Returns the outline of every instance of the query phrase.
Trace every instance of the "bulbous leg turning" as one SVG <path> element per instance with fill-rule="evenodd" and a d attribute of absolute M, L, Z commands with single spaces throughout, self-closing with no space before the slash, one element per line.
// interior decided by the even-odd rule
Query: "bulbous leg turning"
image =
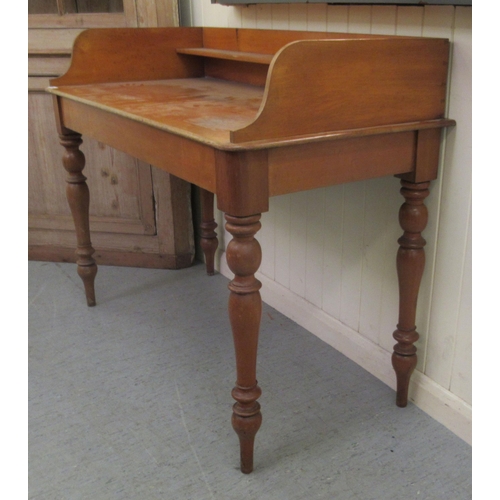
<path fill-rule="evenodd" d="M 407 406 L 409 384 L 411 375 L 417 364 L 416 348 L 413 344 L 418 340 L 419 336 L 416 330 L 415 319 L 419 288 L 425 265 L 425 256 L 424 247 L 426 242 L 421 233 L 427 225 L 428 215 L 424 201 L 429 193 L 429 182 L 417 183 L 401 180 L 401 194 L 405 197 L 405 202 L 401 207 L 399 215 L 400 225 L 404 232 L 398 242 L 400 246 L 397 255 L 397 268 L 399 287 L 399 318 L 397 328 L 393 335 L 397 343 L 394 347 L 394 352 L 392 356 L 392 364 L 395 370 L 397 379 L 397 391 L 396 402 L 397 406 L 403 407 Z"/>
<path fill-rule="evenodd" d="M 253 456 L 255 436 L 261 425 L 262 420 L 260 405 L 257 401 L 262 392 L 257 384 L 256 372 L 257 349 L 262 307 L 260 292 L 261 284 L 254 276 L 261 262 L 261 248 L 254 236 L 261 226 L 260 214 L 247 217 L 234 217 L 226 214 L 226 228 L 233 237 L 227 248 L 226 253 L 228 266 L 235 275 L 229 286 L 230 293 L 229 302 L 229 314 L 234 340 L 236 358 L 237 380 L 232 395 L 236 402 L 233 407 L 232 425 L 239 438 L 240 444 L 241 472 L 250 473 L 253 469 Z"/>

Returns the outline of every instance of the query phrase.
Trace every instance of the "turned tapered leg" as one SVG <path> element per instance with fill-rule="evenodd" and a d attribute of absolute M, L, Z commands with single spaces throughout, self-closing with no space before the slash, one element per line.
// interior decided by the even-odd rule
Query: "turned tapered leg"
<path fill-rule="evenodd" d="M 66 194 L 75 225 L 77 240 L 77 248 L 76 253 L 77 257 L 78 273 L 83 282 L 88 306 L 96 305 L 94 284 L 97 268 L 95 261 L 92 257 L 94 250 L 91 244 L 89 222 L 89 192 L 85 177 L 82 173 L 85 163 L 85 158 L 79 147 L 82 142 L 81 135 L 77 133 L 60 134 L 60 141 L 65 150 L 63 161 L 64 168 L 68 171 Z"/>
<path fill-rule="evenodd" d="M 393 335 L 397 343 L 394 347 L 392 362 L 397 378 L 397 390 L 396 405 L 404 408 L 407 404 L 409 383 L 411 375 L 417 363 L 416 348 L 413 344 L 420 338 L 416 330 L 415 320 L 418 294 L 425 263 L 425 255 L 424 248 L 426 241 L 421 235 L 427 224 L 428 216 L 427 209 L 423 202 L 429 193 L 429 182 L 415 183 L 402 180 L 401 194 L 405 197 L 405 203 L 401 206 L 399 217 L 400 224 L 405 233 L 398 241 L 400 246 L 397 256 L 397 268 L 399 287 L 399 318 L 397 328 Z"/>
<path fill-rule="evenodd" d="M 200 193 L 202 213 L 202 221 L 200 226 L 201 230 L 201 238 L 200 242 L 205 258 L 207 275 L 214 275 L 214 263 L 215 255 L 218 245 L 217 234 L 215 231 L 217 224 L 214 219 L 214 194 L 200 187 Z"/>
<path fill-rule="evenodd" d="M 228 266 L 235 275 L 230 283 L 229 314 L 234 340 L 236 356 L 237 380 L 232 395 L 236 402 L 233 407 L 232 425 L 240 439 L 241 472 L 250 473 L 253 469 L 253 459 L 254 439 L 262 420 L 260 405 L 257 400 L 261 394 L 256 378 L 256 369 L 257 349 L 262 307 L 260 292 L 261 284 L 253 274 L 258 270 L 261 260 L 261 248 L 254 236 L 261 226 L 260 214 L 248 217 L 234 217 L 226 214 L 226 228 L 233 237 L 226 250 Z"/>

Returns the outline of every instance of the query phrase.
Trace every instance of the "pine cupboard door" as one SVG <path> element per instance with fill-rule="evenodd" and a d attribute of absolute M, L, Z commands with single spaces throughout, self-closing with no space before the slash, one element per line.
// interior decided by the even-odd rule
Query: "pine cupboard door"
<path fill-rule="evenodd" d="M 76 238 L 72 219 L 65 195 L 65 173 L 62 163 L 63 149 L 57 136 L 52 97 L 44 92 L 50 78 L 63 74 L 69 66 L 73 41 L 80 32 L 89 27 L 178 26 L 177 0 L 29 0 L 28 102 L 29 142 L 29 258 L 34 260 L 75 261 Z M 189 266 L 193 262 L 194 252 L 190 185 L 130 156 L 84 136 L 81 148 L 86 158 L 84 173 L 90 190 L 90 220 L 93 246 L 98 263 L 147 267 L 176 268 Z"/>

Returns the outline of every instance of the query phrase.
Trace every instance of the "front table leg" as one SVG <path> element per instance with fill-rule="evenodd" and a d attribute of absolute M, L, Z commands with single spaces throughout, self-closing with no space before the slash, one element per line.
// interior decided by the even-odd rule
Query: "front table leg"
<path fill-rule="evenodd" d="M 397 343 L 394 347 L 392 362 L 397 378 L 397 388 L 396 405 L 404 408 L 407 404 L 410 377 L 417 363 L 416 348 L 413 344 L 418 340 L 419 336 L 416 330 L 415 322 L 417 301 L 420 284 L 425 264 L 425 255 L 424 248 L 426 241 L 421 235 L 427 224 L 428 214 L 424 201 L 429 193 L 429 182 L 415 183 L 402 180 L 401 194 L 405 197 L 405 202 L 401 207 L 399 215 L 400 224 L 405 233 L 398 241 L 400 246 L 397 256 L 397 269 L 399 285 L 399 322 L 393 336 Z"/>
<path fill-rule="evenodd" d="M 92 256 L 95 251 L 91 244 L 89 221 L 89 190 L 86 182 L 86 178 L 82 173 L 85 163 L 85 158 L 79 147 L 82 143 L 81 134 L 74 133 L 60 134 L 60 141 L 65 150 L 63 161 L 64 168 L 68 172 L 66 194 L 75 225 L 77 240 L 77 248 L 76 253 L 77 257 L 78 273 L 83 282 L 88 306 L 96 305 L 94 284 L 97 268 L 95 261 Z"/>
<path fill-rule="evenodd" d="M 234 217 L 226 214 L 226 228 L 233 238 L 228 245 L 226 252 L 228 266 L 235 275 L 229 286 L 230 293 L 229 302 L 229 316 L 233 333 L 236 355 L 237 380 L 231 396 L 237 401 L 233 407 L 232 426 L 240 438 L 241 472 L 250 473 L 253 469 L 253 459 L 254 439 L 262 421 L 258 399 L 261 393 L 256 380 L 256 364 L 258 339 L 262 307 L 260 292 L 261 284 L 254 275 L 261 263 L 261 248 L 254 236 L 260 228 L 260 214 L 247 217 Z"/>

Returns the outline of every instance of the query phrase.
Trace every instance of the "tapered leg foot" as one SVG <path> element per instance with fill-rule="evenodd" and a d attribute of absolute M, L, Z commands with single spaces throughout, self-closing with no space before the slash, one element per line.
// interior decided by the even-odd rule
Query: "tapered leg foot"
<path fill-rule="evenodd" d="M 208 275 L 214 275 L 215 272 L 214 267 L 215 255 L 218 245 L 217 233 L 214 231 L 217 227 L 214 217 L 214 194 L 200 187 L 200 194 L 202 210 L 201 236 L 200 243 L 205 257 L 206 269 Z"/>
<path fill-rule="evenodd" d="M 227 248 L 226 254 L 228 265 L 235 276 L 229 285 L 230 294 L 229 301 L 229 316 L 233 333 L 236 358 L 237 380 L 232 395 L 236 402 L 233 407 L 232 425 L 239 438 L 240 444 L 241 472 L 250 473 L 253 469 L 253 456 L 255 436 L 261 425 L 262 418 L 257 400 L 261 394 L 261 389 L 257 386 L 256 373 L 257 349 L 262 307 L 260 292 L 261 284 L 254 276 L 261 262 L 261 248 L 254 236 L 260 228 L 260 215 L 245 217 L 234 217 L 226 214 L 226 228 L 233 237 Z"/>
<path fill-rule="evenodd" d="M 262 416 L 260 412 L 260 404 L 254 400 L 262 394 L 260 389 L 257 385 L 247 390 L 237 387 L 232 391 L 232 397 L 238 401 L 233 405 L 232 425 L 239 438 L 240 448 L 240 468 L 243 473 L 251 473 L 253 470 L 253 465 L 254 445 L 255 437 L 262 423 Z M 245 403 L 245 399 L 250 400 L 248 404 Z"/>
<path fill-rule="evenodd" d="M 392 364 L 395 370 L 397 379 L 397 389 L 396 404 L 400 407 L 407 406 L 409 384 L 411 375 L 417 364 L 416 348 L 414 344 L 419 338 L 415 324 L 416 311 L 419 288 L 425 265 L 425 256 L 424 247 L 426 243 L 421 234 L 427 224 L 428 214 L 424 201 L 429 193 L 429 182 L 415 183 L 402 180 L 401 194 L 405 197 L 405 203 L 401 206 L 399 217 L 400 225 L 404 231 L 403 235 L 398 241 L 400 246 L 397 257 L 397 267 L 399 287 L 399 322 L 393 336 L 397 343 L 394 347 L 394 352 L 392 358 Z"/>
<path fill-rule="evenodd" d="M 77 248 L 76 253 L 77 257 L 78 273 L 83 282 L 88 306 L 92 306 L 96 304 L 94 283 L 97 272 L 97 266 L 92 256 L 95 251 L 91 245 L 89 221 L 89 192 L 85 177 L 82 172 L 85 165 L 85 158 L 79 147 L 82 142 L 80 134 L 75 133 L 60 134 L 60 141 L 65 150 L 63 158 L 63 165 L 68 174 L 66 192 L 68 203 L 70 207 L 75 226 L 77 239 Z"/>
<path fill-rule="evenodd" d="M 401 407 L 407 407 L 409 385 L 411 376 L 417 364 L 417 358 L 416 354 L 411 356 L 403 356 L 395 352 L 392 354 L 392 365 L 396 373 L 397 381 L 396 406 Z"/>
<path fill-rule="evenodd" d="M 78 266 L 77 270 L 78 274 L 82 280 L 84 287 L 87 303 L 88 306 L 91 307 L 96 305 L 95 289 L 95 279 L 97 272 L 97 266 L 95 263 L 94 259 L 85 257 L 77 260 L 77 264 Z"/>

